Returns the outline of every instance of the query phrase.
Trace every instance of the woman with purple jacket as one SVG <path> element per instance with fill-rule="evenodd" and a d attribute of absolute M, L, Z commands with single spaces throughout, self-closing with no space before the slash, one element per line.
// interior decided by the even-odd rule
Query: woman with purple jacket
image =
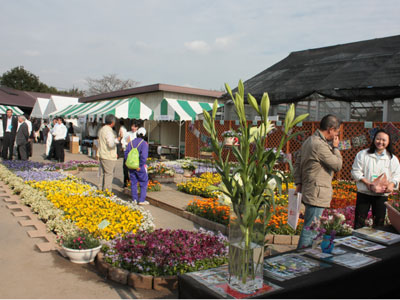
<path fill-rule="evenodd" d="M 129 175 L 131 183 L 131 189 L 132 201 L 137 203 L 139 205 L 147 205 L 150 203 L 144 199 L 146 199 L 148 180 L 148 176 L 146 167 L 146 163 L 148 156 L 148 143 L 144 139 L 146 132 L 145 128 L 141 127 L 136 131 L 137 137 L 132 141 L 128 143 L 125 152 L 125 161 L 128 155 L 132 148 L 137 148 L 139 153 L 139 169 L 129 169 Z M 140 186 L 140 197 L 138 197 L 137 186 L 138 181 Z"/>

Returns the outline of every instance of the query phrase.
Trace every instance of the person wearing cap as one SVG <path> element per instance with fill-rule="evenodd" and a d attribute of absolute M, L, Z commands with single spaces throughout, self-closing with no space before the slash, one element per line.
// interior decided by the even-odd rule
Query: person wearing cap
<path fill-rule="evenodd" d="M 131 189 L 132 201 L 137 203 L 139 205 L 147 205 L 150 203 L 146 199 L 147 190 L 148 182 L 148 176 L 146 167 L 146 163 L 148 156 L 148 144 L 145 140 L 146 132 L 145 128 L 141 127 L 136 132 L 136 138 L 127 144 L 125 155 L 125 161 L 128 155 L 132 148 L 137 148 L 139 153 L 139 169 L 129 169 L 129 175 L 131 183 Z M 137 187 L 138 182 L 140 186 L 140 197 L 138 196 Z"/>
<path fill-rule="evenodd" d="M 128 142 L 129 143 L 135 139 L 137 130 L 141 127 L 141 121 L 139 120 L 133 120 L 131 127 L 131 131 L 127 132 L 123 138 L 122 137 L 121 141 L 122 148 L 124 152 L 125 153 Z M 128 168 L 125 163 L 126 163 L 125 155 L 124 154 L 123 165 L 123 169 L 124 179 L 123 188 L 127 187 L 129 180 L 129 172 Z"/>

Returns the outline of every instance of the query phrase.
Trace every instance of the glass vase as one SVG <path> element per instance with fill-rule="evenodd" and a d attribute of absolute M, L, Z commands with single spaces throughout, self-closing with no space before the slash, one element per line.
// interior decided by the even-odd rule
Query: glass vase
<path fill-rule="evenodd" d="M 331 235 L 325 235 L 324 234 L 323 239 L 320 245 L 321 249 L 323 253 L 331 253 L 334 247 L 333 237 L 332 239 Z"/>
<path fill-rule="evenodd" d="M 263 286 L 263 268 L 264 250 L 265 228 L 265 221 L 266 211 L 264 206 L 258 208 L 249 204 L 247 205 L 231 205 L 229 228 L 229 255 L 228 259 L 229 269 L 229 276 L 228 280 L 230 287 L 244 294 L 249 294 L 254 292 Z"/>

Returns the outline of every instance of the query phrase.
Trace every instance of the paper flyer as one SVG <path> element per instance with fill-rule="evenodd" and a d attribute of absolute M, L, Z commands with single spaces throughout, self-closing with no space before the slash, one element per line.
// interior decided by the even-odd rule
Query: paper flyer
<path fill-rule="evenodd" d="M 287 224 L 295 230 L 296 230 L 298 222 L 300 210 L 302 195 L 303 194 L 299 193 L 297 195 L 293 194 L 295 193 L 295 189 L 289 189 L 288 196 L 288 219 Z"/>
<path fill-rule="evenodd" d="M 385 246 L 369 241 L 353 236 L 348 236 L 343 238 L 337 239 L 334 240 L 335 244 L 339 244 L 347 246 L 364 252 L 369 252 L 381 249 L 386 248 Z"/>

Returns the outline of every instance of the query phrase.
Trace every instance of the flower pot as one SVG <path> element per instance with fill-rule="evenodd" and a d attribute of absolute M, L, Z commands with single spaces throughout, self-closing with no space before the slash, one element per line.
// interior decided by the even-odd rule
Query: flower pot
<path fill-rule="evenodd" d="M 183 172 L 184 172 L 183 175 L 185 177 L 191 177 L 193 173 L 193 171 L 186 169 L 184 169 Z"/>
<path fill-rule="evenodd" d="M 224 144 L 230 146 L 232 146 L 234 143 L 234 137 L 225 137 L 224 140 Z"/>
<path fill-rule="evenodd" d="M 67 255 L 71 262 L 81 264 L 88 263 L 94 261 L 94 260 L 96 256 L 99 252 L 101 248 L 101 244 L 100 246 L 94 248 L 81 250 L 67 248 L 63 246 L 62 247 L 66 255 Z"/>
<path fill-rule="evenodd" d="M 330 236 L 332 235 L 324 235 L 320 246 L 323 253 L 331 253 L 334 247 L 334 243 L 333 240 L 335 239 Z"/>
<path fill-rule="evenodd" d="M 398 231 L 396 232 L 400 232 L 400 212 L 395 209 L 389 202 L 385 202 L 385 204 L 387 208 L 388 213 L 388 217 L 392 226 Z"/>
<path fill-rule="evenodd" d="M 229 270 L 229 277 L 228 282 L 230 287 L 242 293 L 249 294 L 254 292 L 263 286 L 263 270 L 264 248 L 265 228 L 264 223 L 266 210 L 264 205 L 260 208 L 253 207 L 249 204 L 245 205 L 232 204 L 231 208 L 229 228 L 229 254 L 228 258 Z"/>

